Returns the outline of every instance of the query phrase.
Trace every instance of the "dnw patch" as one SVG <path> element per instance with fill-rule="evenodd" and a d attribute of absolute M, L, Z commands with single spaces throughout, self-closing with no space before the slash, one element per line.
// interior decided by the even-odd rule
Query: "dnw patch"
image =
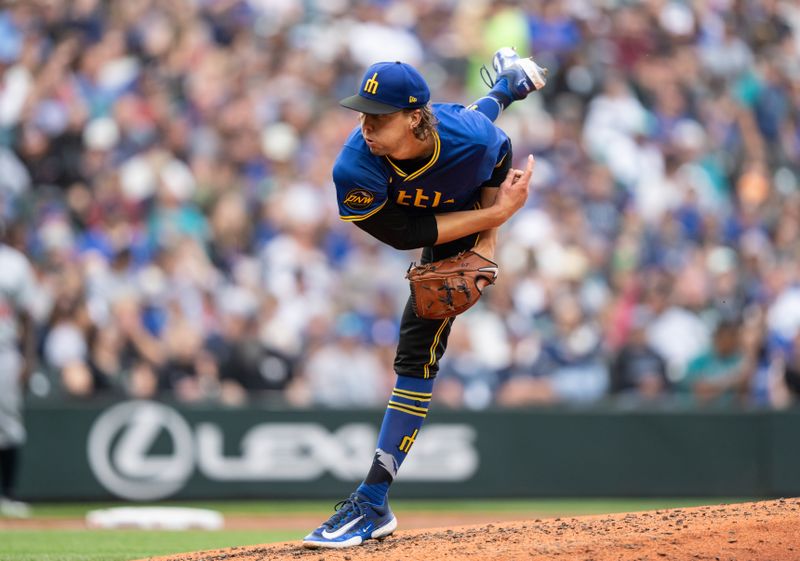
<path fill-rule="evenodd" d="M 374 194 L 364 189 L 353 189 L 347 193 L 343 201 L 343 205 L 354 210 L 364 210 L 373 204 L 375 198 Z"/>

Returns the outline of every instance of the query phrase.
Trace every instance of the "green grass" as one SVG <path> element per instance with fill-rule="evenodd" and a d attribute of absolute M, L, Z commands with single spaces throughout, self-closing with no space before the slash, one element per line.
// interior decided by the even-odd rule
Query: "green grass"
<path fill-rule="evenodd" d="M 54 530 L 50 531 L 28 530 L 0 531 L 0 561 L 125 561 L 175 553 L 300 539 L 310 528 L 274 531 L 242 531 L 228 530 L 208 532 L 198 531 L 179 532 L 120 530 Z M 738 502 L 750 499 L 547 499 L 525 500 L 396 500 L 391 503 L 401 519 L 404 512 L 468 513 L 506 513 L 519 514 L 520 519 L 540 517 L 571 516 L 661 509 Z M 255 515 L 279 517 L 288 513 L 313 515 L 322 521 L 331 511 L 335 501 L 206 501 L 201 503 L 171 502 L 158 504 L 174 506 L 189 506 L 214 509 L 226 515 Z M 119 506 L 124 503 L 56 504 L 34 504 L 33 518 L 83 518 L 89 510 Z"/>
<path fill-rule="evenodd" d="M 397 511 L 462 512 L 522 512 L 538 513 L 542 515 L 595 514 L 675 508 L 748 501 L 757 499 L 733 498 L 718 498 L 622 499 L 610 498 L 578 499 L 518 499 L 496 500 L 464 499 L 442 500 L 420 500 L 398 499 L 392 500 L 392 508 Z M 331 511 L 336 501 L 270 501 L 257 501 L 160 502 L 158 506 L 184 506 L 213 509 L 227 515 L 247 515 L 316 514 L 323 515 Z M 132 505 L 129 503 L 100 502 L 79 504 L 67 503 L 45 503 L 33 505 L 33 517 L 52 518 L 82 518 L 90 510 Z"/>
<path fill-rule="evenodd" d="M 196 531 L 176 532 L 156 531 L 144 532 L 131 530 L 79 531 L 28 531 L 0 532 L 0 561 L 128 561 L 134 559 L 145 559 L 149 556 L 166 555 L 174 553 L 292 540 L 303 537 L 296 532 L 241 531 L 208 532 Z"/>

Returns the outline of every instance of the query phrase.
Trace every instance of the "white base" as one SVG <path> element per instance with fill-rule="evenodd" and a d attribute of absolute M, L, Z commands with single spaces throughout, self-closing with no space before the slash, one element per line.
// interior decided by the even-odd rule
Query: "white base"
<path fill-rule="evenodd" d="M 31 515 L 29 504 L 5 498 L 0 498 L 0 516 L 12 518 L 21 518 L 19 519 L 29 518 Z"/>
<path fill-rule="evenodd" d="M 224 519 L 220 513 L 212 510 L 193 508 L 171 507 L 119 507 L 108 509 L 87 512 L 86 519 L 87 526 L 91 528 L 130 528 L 176 530 L 198 529 L 209 530 L 223 529 Z"/>

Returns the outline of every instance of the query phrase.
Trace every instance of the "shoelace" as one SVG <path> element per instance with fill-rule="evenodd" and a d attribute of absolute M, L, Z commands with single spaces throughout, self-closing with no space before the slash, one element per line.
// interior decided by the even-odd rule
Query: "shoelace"
<path fill-rule="evenodd" d="M 335 514 L 330 517 L 328 521 L 323 524 L 331 530 L 334 530 L 342 524 L 342 523 L 348 516 L 351 511 L 356 511 L 357 514 L 363 514 L 361 506 L 355 498 L 355 494 L 339 502 L 334 506 Z"/>
<path fill-rule="evenodd" d="M 489 71 L 485 64 L 480 67 L 479 74 L 485 85 L 490 89 L 495 85 L 495 81 L 493 80 Z"/>

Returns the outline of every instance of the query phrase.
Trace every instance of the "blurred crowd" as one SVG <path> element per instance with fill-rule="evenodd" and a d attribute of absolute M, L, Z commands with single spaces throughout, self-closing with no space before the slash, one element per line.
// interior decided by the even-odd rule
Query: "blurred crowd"
<path fill-rule="evenodd" d="M 477 75 L 498 47 L 512 45 L 551 70 L 547 88 L 506 111 L 497 123 L 512 139 L 518 162 L 532 152 L 538 161 L 528 205 L 500 233 L 501 279 L 473 310 L 456 320 L 437 384 L 437 404 L 473 408 L 596 403 L 784 407 L 800 396 L 800 6 L 790 0 L 523 0 L 512 2 L 437 0 L 4 0 L 0 12 L 0 205 L 6 242 L 27 254 L 35 265 L 40 364 L 29 385 L 32 395 L 48 399 L 151 398 L 235 405 L 275 400 L 295 406 L 383 406 L 391 384 L 399 315 L 408 293 L 403 274 L 417 252 L 397 252 L 338 219 L 330 168 L 357 116 L 338 107 L 337 99 L 352 94 L 366 65 L 379 60 L 403 60 L 418 66 L 430 83 L 433 101 L 468 103 L 486 92 Z"/>

